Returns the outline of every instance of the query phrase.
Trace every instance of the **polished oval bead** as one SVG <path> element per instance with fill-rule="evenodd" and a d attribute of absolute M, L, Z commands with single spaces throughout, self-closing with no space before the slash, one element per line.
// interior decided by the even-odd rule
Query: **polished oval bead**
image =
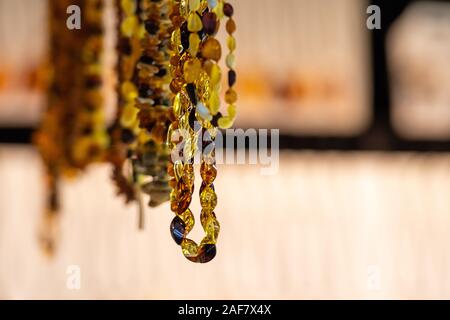
<path fill-rule="evenodd" d="M 202 66 L 200 60 L 195 58 L 196 59 L 191 59 L 185 62 L 184 67 L 184 77 L 187 83 L 192 83 L 196 81 L 200 76 L 200 74 L 202 70 Z"/>
<path fill-rule="evenodd" d="M 226 25 L 226 29 L 227 33 L 231 35 L 232 34 L 236 31 L 236 25 L 235 21 L 231 18 L 227 20 Z"/>
<path fill-rule="evenodd" d="M 185 225 L 185 234 L 187 234 L 191 232 L 195 224 L 195 218 L 193 214 L 190 209 L 187 209 L 180 217 L 183 221 Z"/>
<path fill-rule="evenodd" d="M 216 33 L 217 27 L 217 17 L 215 13 L 213 12 L 207 12 L 203 14 L 202 21 L 205 34 L 206 32 L 208 35 L 212 35 Z"/>
<path fill-rule="evenodd" d="M 202 47 L 202 56 L 207 59 L 211 59 L 216 61 L 217 63 L 220 59 L 222 54 L 220 42 L 216 39 L 214 38 L 210 38 L 205 41 L 205 42 Z"/>
<path fill-rule="evenodd" d="M 229 37 L 228 35 L 227 41 L 227 45 L 228 49 L 232 52 L 235 51 L 236 47 L 236 41 L 234 37 L 230 35 Z"/>
<path fill-rule="evenodd" d="M 234 13 L 234 9 L 232 5 L 229 3 L 225 3 L 223 6 L 223 11 L 224 15 L 228 17 L 232 17 Z"/>
<path fill-rule="evenodd" d="M 212 116 L 210 112 L 206 106 L 205 107 L 201 102 L 197 104 L 197 106 L 196 110 L 198 114 L 203 120 L 210 121 L 212 120 Z"/>
<path fill-rule="evenodd" d="M 136 4 L 135 0 L 122 0 L 120 1 L 121 7 L 126 15 L 129 16 L 134 14 L 136 10 Z"/>
<path fill-rule="evenodd" d="M 223 117 L 218 120 L 218 124 L 219 128 L 224 129 L 228 129 L 232 127 L 234 123 L 233 119 L 232 119 L 228 117 Z"/>
<path fill-rule="evenodd" d="M 207 263 L 211 261 L 215 258 L 217 252 L 215 244 L 204 244 L 206 245 L 202 246 L 196 260 L 197 263 Z"/>
<path fill-rule="evenodd" d="M 183 254 L 186 258 L 191 259 L 197 258 L 199 251 L 198 245 L 193 241 L 189 239 L 183 239 L 182 244 L 181 242 L 182 252 Z"/>
<path fill-rule="evenodd" d="M 229 104 L 234 104 L 237 100 L 237 94 L 235 90 L 230 88 L 230 89 L 227 90 L 225 94 L 225 101 Z"/>
<path fill-rule="evenodd" d="M 226 64 L 229 69 L 235 69 L 236 67 L 235 55 L 231 53 L 227 55 L 226 60 Z"/>
<path fill-rule="evenodd" d="M 200 196 L 200 203 L 202 207 L 205 211 L 209 211 L 211 212 L 216 208 L 217 204 L 217 196 L 214 190 L 210 187 L 206 187 L 203 191 Z"/>
<path fill-rule="evenodd" d="M 219 112 L 220 108 L 220 98 L 217 92 L 216 91 L 212 91 L 208 102 L 209 109 L 212 115 L 216 115 Z"/>
<path fill-rule="evenodd" d="M 124 106 L 120 120 L 121 126 L 127 128 L 131 128 L 134 124 L 136 122 L 139 111 L 140 110 L 135 107 L 134 103 L 129 103 Z"/>
<path fill-rule="evenodd" d="M 198 52 L 201 41 L 201 40 L 198 34 L 196 33 L 191 33 L 189 37 L 189 53 L 190 53 L 192 57 L 196 57 Z"/>
<path fill-rule="evenodd" d="M 217 5 L 218 4 L 218 0 L 208 0 L 208 6 L 210 9 L 214 9 Z"/>
<path fill-rule="evenodd" d="M 124 20 L 121 24 L 121 32 L 123 35 L 127 37 L 131 37 L 134 33 L 135 31 L 138 27 L 139 23 L 137 17 L 133 16 L 131 16 L 124 19 Z"/>
<path fill-rule="evenodd" d="M 237 78 L 236 72 L 233 70 L 229 70 L 228 75 L 228 83 L 229 87 L 233 87 L 235 85 Z"/>
<path fill-rule="evenodd" d="M 201 1 L 199 0 L 189 0 L 189 10 L 194 11 L 198 11 L 200 9 L 200 5 Z"/>
<path fill-rule="evenodd" d="M 237 109 L 236 105 L 232 104 L 231 103 L 228 107 L 228 117 L 231 119 L 235 119 L 237 115 Z"/>
<path fill-rule="evenodd" d="M 194 12 L 192 12 L 189 14 L 187 27 L 190 32 L 198 32 L 202 30 L 203 28 L 202 20 L 198 14 Z"/>
<path fill-rule="evenodd" d="M 205 183 L 209 185 L 213 183 L 217 176 L 217 167 L 213 164 L 209 164 L 203 161 L 201 164 L 200 171 L 202 179 Z"/>
<path fill-rule="evenodd" d="M 210 75 L 209 73 L 211 84 L 215 87 L 219 84 L 220 84 L 222 76 L 221 70 L 218 64 L 214 63 L 213 62 L 210 68 Z"/>
<path fill-rule="evenodd" d="M 172 220 L 170 227 L 171 236 L 176 243 L 176 244 L 181 245 L 182 242 L 184 238 L 186 229 L 185 230 L 185 225 L 181 218 L 177 216 Z"/>

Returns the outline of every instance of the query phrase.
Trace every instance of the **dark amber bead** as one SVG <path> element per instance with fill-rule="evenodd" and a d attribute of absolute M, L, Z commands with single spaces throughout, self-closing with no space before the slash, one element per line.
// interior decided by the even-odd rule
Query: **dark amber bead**
<path fill-rule="evenodd" d="M 215 165 L 213 164 L 207 164 L 206 162 L 202 162 L 200 170 L 201 176 L 204 182 L 209 185 L 209 184 L 213 183 L 217 176 L 217 169 Z"/>
<path fill-rule="evenodd" d="M 215 13 L 211 12 L 207 12 L 203 15 L 202 19 L 203 23 L 204 32 L 210 35 L 212 35 L 216 33 L 217 27 L 217 17 Z"/>
<path fill-rule="evenodd" d="M 234 13 L 234 9 L 232 5 L 229 3 L 225 3 L 223 9 L 223 13 L 224 11 L 225 16 L 230 17 L 232 17 Z"/>
<path fill-rule="evenodd" d="M 185 235 L 185 233 L 186 229 L 185 224 L 181 219 L 180 217 L 176 216 L 172 221 L 170 228 L 171 235 L 177 245 L 181 245 L 182 242 Z"/>
<path fill-rule="evenodd" d="M 150 20 L 145 23 L 145 28 L 148 33 L 152 35 L 156 35 L 157 34 L 159 30 L 159 26 L 157 21 L 151 20 Z"/>
<path fill-rule="evenodd" d="M 235 86 L 234 85 L 236 82 L 236 78 L 237 76 L 235 71 L 233 70 L 229 70 L 228 75 L 228 83 L 229 87 Z"/>
<path fill-rule="evenodd" d="M 207 263 L 214 259 L 216 255 L 217 251 L 216 249 L 216 245 L 212 244 L 205 244 L 200 250 L 199 254 L 197 257 L 198 263 Z"/>
<path fill-rule="evenodd" d="M 229 18 L 226 24 L 226 29 L 227 33 L 231 35 L 232 34 L 236 31 L 236 24 L 234 20 L 230 18 L 230 20 Z"/>

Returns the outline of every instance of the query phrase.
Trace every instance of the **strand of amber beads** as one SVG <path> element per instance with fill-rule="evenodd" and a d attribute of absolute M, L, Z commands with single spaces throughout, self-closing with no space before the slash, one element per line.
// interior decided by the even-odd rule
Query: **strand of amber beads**
<path fill-rule="evenodd" d="M 114 124 L 111 136 L 110 161 L 113 166 L 113 173 L 112 178 L 118 189 L 118 194 L 125 196 L 127 203 L 136 199 L 134 180 L 124 173 L 124 167 L 128 154 L 132 153 L 131 147 L 136 140 L 136 136 L 139 132 L 138 121 L 137 116 L 138 110 L 135 106 L 135 100 L 137 97 L 137 89 L 133 82 L 134 72 L 141 53 L 140 40 L 140 23 L 138 15 L 139 4 L 137 0 L 116 0 L 117 26 L 117 51 L 118 55 L 117 68 L 117 78 L 118 82 L 117 89 L 117 105 L 116 120 Z"/>
<path fill-rule="evenodd" d="M 221 129 L 227 129 L 233 126 L 236 118 L 237 112 L 236 110 L 237 94 L 233 87 L 235 85 L 237 76 L 235 69 L 235 60 L 236 40 L 233 35 L 236 30 L 236 25 L 233 19 L 234 10 L 233 6 L 229 2 L 225 2 L 223 6 L 223 11 L 224 15 L 228 18 L 226 25 L 226 30 L 228 35 L 227 40 L 227 45 L 229 52 L 225 59 L 226 65 L 228 68 L 228 89 L 225 94 L 225 100 L 228 106 L 227 109 L 228 114 L 222 117 L 218 120 L 218 124 Z"/>
<path fill-rule="evenodd" d="M 176 215 L 171 224 L 171 234 L 175 242 L 181 246 L 183 255 L 192 262 L 203 263 L 211 261 L 216 255 L 216 244 L 220 228 L 214 210 L 217 205 L 217 197 L 213 183 L 217 175 L 214 156 L 215 116 L 218 112 L 220 102 L 218 92 L 220 88 L 220 69 L 217 64 L 221 57 L 221 50 L 220 43 L 213 37 L 217 32 L 219 24 L 217 12 L 218 5 L 213 1 L 187 0 L 173 1 L 171 19 L 175 29 L 172 35 L 172 46 L 171 71 L 173 78 L 171 85 L 171 89 L 175 95 L 173 102 L 173 108 L 176 119 L 171 125 L 170 132 L 179 132 L 178 139 L 173 139 L 178 135 L 169 135 L 173 161 L 168 171 L 172 178 L 171 209 Z M 200 190 L 200 202 L 203 209 L 199 219 L 206 234 L 199 244 L 187 237 L 193 228 L 195 223 L 194 216 L 189 208 L 193 197 L 194 187 L 194 156 L 197 150 L 196 146 L 199 138 L 204 132 L 208 132 L 211 138 L 208 144 L 203 146 L 213 150 L 207 155 L 203 154 L 200 171 L 202 178 L 202 186 Z M 180 154 L 176 155 L 180 142 L 185 146 Z M 195 125 L 200 122 L 200 126 Z"/>
<path fill-rule="evenodd" d="M 138 111 L 137 115 L 140 132 L 135 156 L 133 160 L 133 172 L 140 177 L 138 183 L 141 187 L 142 191 L 150 196 L 149 207 L 155 207 L 169 200 L 170 187 L 167 172 L 169 153 L 167 142 L 167 136 L 168 128 L 173 118 L 170 106 L 171 94 L 169 87 L 170 80 L 169 65 L 170 53 L 169 55 L 170 36 L 172 29 L 168 15 L 168 0 L 140 0 L 140 18 L 142 22 L 141 55 L 135 71 L 135 81 L 137 89 L 136 107 Z"/>

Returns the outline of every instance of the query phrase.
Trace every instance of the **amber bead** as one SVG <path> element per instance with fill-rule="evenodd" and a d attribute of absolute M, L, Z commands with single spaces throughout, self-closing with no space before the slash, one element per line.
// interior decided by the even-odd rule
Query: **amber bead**
<path fill-rule="evenodd" d="M 235 51 L 236 47 L 236 41 L 234 37 L 230 35 L 229 37 L 228 35 L 227 42 L 227 46 L 230 51 L 231 52 Z"/>
<path fill-rule="evenodd" d="M 209 184 L 213 183 L 217 176 L 217 169 L 215 165 L 213 164 L 209 164 L 205 162 L 202 162 L 200 170 L 201 175 L 202 179 L 205 183 L 209 185 Z"/>
<path fill-rule="evenodd" d="M 228 89 L 225 94 L 225 101 L 229 104 L 234 104 L 237 100 L 237 94 L 235 90 L 233 89 Z"/>
<path fill-rule="evenodd" d="M 206 40 L 207 41 L 203 44 L 202 51 L 202 56 L 207 59 L 211 59 L 217 61 L 217 63 L 220 59 L 222 54 L 220 42 L 216 39 L 214 38 L 210 38 Z"/>
<path fill-rule="evenodd" d="M 217 205 L 217 196 L 214 190 L 210 187 L 206 187 L 203 191 L 200 196 L 200 201 L 202 208 L 206 211 L 212 212 L 215 208 Z"/>
<path fill-rule="evenodd" d="M 189 53 L 190 53 L 192 57 L 196 57 L 198 52 L 201 41 L 201 40 L 198 34 L 196 33 L 191 33 L 189 37 Z"/>
<path fill-rule="evenodd" d="M 232 34 L 236 31 L 236 24 L 234 20 L 230 18 L 230 20 L 229 18 L 226 24 L 226 29 L 227 33 L 231 35 Z"/>
<path fill-rule="evenodd" d="M 204 32 L 210 35 L 212 35 L 216 33 L 217 27 L 217 17 L 215 13 L 213 12 L 207 12 L 203 14 L 202 20 L 203 24 Z"/>
<path fill-rule="evenodd" d="M 192 12 L 189 14 L 187 27 L 190 32 L 198 32 L 202 30 L 203 28 L 202 20 L 198 14 L 194 12 Z"/>
<path fill-rule="evenodd" d="M 229 3 L 225 3 L 223 7 L 223 11 L 224 15 L 228 17 L 232 17 L 234 13 L 234 9 L 232 5 Z"/>
<path fill-rule="evenodd" d="M 184 65 L 184 77 L 187 83 L 192 83 L 196 81 L 200 76 L 200 72 L 202 71 L 202 67 L 201 63 L 197 58 L 186 61 Z"/>
<path fill-rule="evenodd" d="M 186 227 L 185 229 L 185 224 L 180 217 L 176 216 L 172 221 L 170 228 L 171 233 L 172 237 L 177 244 L 181 245 L 185 235 Z"/>
<path fill-rule="evenodd" d="M 233 70 L 229 70 L 228 75 L 228 83 L 229 87 L 233 87 L 235 85 L 237 76 L 235 71 Z"/>
<path fill-rule="evenodd" d="M 198 263 L 207 263 L 214 259 L 216 255 L 217 250 L 216 249 L 216 245 L 214 244 L 205 244 L 205 245 L 201 247 L 200 251 L 198 254 L 196 261 Z"/>

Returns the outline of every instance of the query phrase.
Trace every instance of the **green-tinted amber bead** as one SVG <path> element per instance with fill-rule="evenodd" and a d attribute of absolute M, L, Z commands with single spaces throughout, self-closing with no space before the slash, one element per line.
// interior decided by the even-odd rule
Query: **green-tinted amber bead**
<path fill-rule="evenodd" d="M 231 53 L 232 52 L 236 49 L 236 41 L 234 37 L 230 35 L 227 39 L 227 43 L 228 49 L 229 49 Z"/>
<path fill-rule="evenodd" d="M 196 81 L 200 76 L 200 74 L 202 70 L 202 66 L 200 60 L 196 58 L 189 60 L 185 62 L 184 67 L 184 77 L 187 83 L 192 83 Z"/>
<path fill-rule="evenodd" d="M 125 36 L 127 37 L 131 37 L 134 33 L 137 28 L 138 28 L 139 24 L 137 17 L 133 16 L 132 16 L 125 18 L 125 19 L 121 24 L 121 33 Z"/>
<path fill-rule="evenodd" d="M 211 59 L 216 61 L 217 63 L 220 59 L 222 54 L 220 42 L 217 39 L 213 38 L 208 38 L 203 45 L 202 50 L 202 56 L 207 59 Z"/>
<path fill-rule="evenodd" d="M 186 234 L 192 231 L 193 228 L 195 224 L 195 218 L 193 214 L 190 209 L 187 209 L 184 213 L 180 215 L 180 217 L 183 221 L 185 225 L 186 233 Z"/>
<path fill-rule="evenodd" d="M 189 53 L 190 53 L 192 57 L 196 57 L 198 52 L 201 41 L 201 40 L 198 34 L 196 33 L 191 33 L 189 36 Z"/>
<path fill-rule="evenodd" d="M 218 120 L 218 125 L 220 129 L 228 129 L 232 127 L 234 123 L 234 120 L 228 117 L 223 117 Z"/>
<path fill-rule="evenodd" d="M 215 90 L 211 92 L 208 105 L 210 111 L 212 115 L 216 115 L 219 112 L 220 108 L 220 98 L 217 92 Z"/>
<path fill-rule="evenodd" d="M 199 250 L 198 245 L 193 241 L 189 239 L 183 239 L 182 243 L 181 244 L 183 255 L 187 258 L 194 258 L 198 256 Z"/>
<path fill-rule="evenodd" d="M 201 1 L 199 0 L 189 0 L 189 10 L 192 11 L 198 11 L 200 9 L 200 5 Z"/>
<path fill-rule="evenodd" d="M 217 196 L 214 190 L 210 187 L 206 187 L 203 191 L 200 196 L 200 202 L 203 209 L 203 210 L 211 212 L 216 208 L 217 204 Z"/>
<path fill-rule="evenodd" d="M 236 66 L 235 55 L 231 53 L 227 55 L 226 60 L 226 64 L 229 69 L 233 69 L 234 70 Z"/>
<path fill-rule="evenodd" d="M 134 0 L 121 0 L 121 7 L 125 13 L 125 14 L 129 16 L 134 14 L 136 10 L 136 1 Z"/>
<path fill-rule="evenodd" d="M 203 26 L 202 21 L 198 14 L 194 12 L 192 12 L 189 14 L 188 21 L 188 30 L 191 32 L 198 32 L 202 30 Z"/>
<path fill-rule="evenodd" d="M 235 119 L 237 114 L 237 109 L 236 105 L 232 104 L 228 106 L 228 117 L 232 119 Z"/>
<path fill-rule="evenodd" d="M 219 83 L 220 85 L 222 74 L 221 75 L 221 70 L 220 68 L 217 64 L 213 63 L 210 68 L 210 75 L 209 73 L 211 83 L 213 87 L 216 87 Z"/>

